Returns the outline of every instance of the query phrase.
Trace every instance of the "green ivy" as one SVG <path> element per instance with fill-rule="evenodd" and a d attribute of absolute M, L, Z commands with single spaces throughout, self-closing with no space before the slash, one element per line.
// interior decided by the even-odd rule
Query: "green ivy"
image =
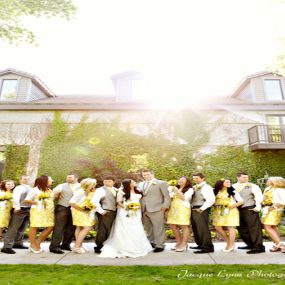
<path fill-rule="evenodd" d="M 5 155 L 5 164 L 3 174 L 3 179 L 11 179 L 15 181 L 18 181 L 19 177 L 24 174 L 26 173 L 26 168 L 29 156 L 29 151 L 30 147 L 25 145 L 8 145 L 6 146 Z"/>

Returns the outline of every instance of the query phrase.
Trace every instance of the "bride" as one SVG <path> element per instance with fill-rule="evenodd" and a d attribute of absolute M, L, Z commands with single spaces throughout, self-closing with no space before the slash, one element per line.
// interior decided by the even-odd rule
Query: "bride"
<path fill-rule="evenodd" d="M 126 179 L 122 181 L 123 189 L 118 193 L 117 198 L 118 209 L 116 219 L 113 225 L 109 238 L 105 242 L 99 257 L 119 258 L 126 257 L 138 257 L 147 255 L 153 249 L 147 238 L 143 227 L 141 217 L 140 200 L 142 195 L 136 188 L 136 182 L 130 179 Z"/>

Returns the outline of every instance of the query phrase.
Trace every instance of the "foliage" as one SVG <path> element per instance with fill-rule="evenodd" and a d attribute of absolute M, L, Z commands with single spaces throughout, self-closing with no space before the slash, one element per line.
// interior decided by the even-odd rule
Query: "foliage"
<path fill-rule="evenodd" d="M 21 21 L 22 16 L 46 17 L 52 17 L 57 16 L 68 19 L 73 15 L 76 9 L 71 0 L 0 0 L 0 38 L 12 42 L 27 41 L 31 43 L 35 41 L 35 36 L 33 32 L 24 27 Z"/>
<path fill-rule="evenodd" d="M 57 112 L 52 123 L 51 130 L 49 135 L 42 144 L 40 162 L 39 174 L 45 173 L 51 175 L 56 183 L 62 182 L 69 171 L 77 171 L 81 177 L 95 177 L 100 181 L 105 174 L 112 174 L 116 176 L 120 179 L 128 177 L 134 179 L 138 179 L 140 169 L 147 167 L 154 170 L 158 178 L 169 180 L 184 175 L 189 175 L 195 170 L 195 162 L 193 156 L 202 143 L 207 143 L 207 131 L 202 131 L 204 124 L 202 119 L 199 120 L 195 114 L 197 121 L 191 131 L 191 137 L 181 136 L 187 133 L 189 120 L 184 120 L 184 123 L 179 122 L 179 128 L 174 127 L 177 132 L 164 134 L 165 129 L 160 131 L 154 127 L 150 130 L 148 135 L 144 136 L 138 135 L 130 131 L 131 125 L 127 129 L 123 129 L 118 118 L 110 123 L 95 122 L 87 123 L 87 118 L 83 117 L 80 123 L 73 128 L 69 127 L 67 123 L 62 120 L 60 113 Z M 194 145 L 186 140 L 196 141 Z"/>
<path fill-rule="evenodd" d="M 234 182 L 236 179 L 236 173 L 239 171 L 244 171 L 249 174 L 252 182 L 257 182 L 257 179 L 263 177 L 266 173 L 270 176 L 281 176 L 285 177 L 285 151 L 281 150 L 258 152 L 250 152 L 245 150 L 244 146 L 224 146 L 218 147 L 217 151 L 213 154 L 204 155 L 201 159 L 201 163 L 204 171 L 208 178 L 208 180 L 212 185 L 217 180 L 221 178 L 231 178 Z"/>
<path fill-rule="evenodd" d="M 8 145 L 6 146 L 5 155 L 5 164 L 3 174 L 3 179 L 11 179 L 15 181 L 18 181 L 19 177 L 24 174 L 26 173 L 26 168 L 28 160 L 29 154 L 29 146 L 21 145 Z"/>

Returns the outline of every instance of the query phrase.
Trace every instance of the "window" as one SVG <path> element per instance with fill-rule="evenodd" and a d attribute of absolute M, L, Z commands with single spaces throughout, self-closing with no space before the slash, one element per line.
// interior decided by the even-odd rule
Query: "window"
<path fill-rule="evenodd" d="M 285 115 L 267 115 L 268 129 L 268 134 L 269 140 L 270 142 L 279 143 L 284 141 L 285 139 Z"/>
<path fill-rule="evenodd" d="M 11 79 L 4 79 L 2 82 L 1 94 L 0 99 L 5 100 L 15 100 L 17 95 L 17 80 Z"/>
<path fill-rule="evenodd" d="M 281 81 L 278 79 L 266 79 L 265 81 L 264 79 L 264 83 L 266 98 L 269 100 L 284 100 L 284 98 L 281 85 Z"/>

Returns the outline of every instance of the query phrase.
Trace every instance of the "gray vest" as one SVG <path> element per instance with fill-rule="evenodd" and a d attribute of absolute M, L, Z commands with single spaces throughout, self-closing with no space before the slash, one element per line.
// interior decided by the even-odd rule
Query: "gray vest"
<path fill-rule="evenodd" d="M 22 186 L 24 190 L 22 193 L 20 197 L 20 207 L 30 208 L 32 206 L 29 204 L 24 203 L 24 201 L 26 198 L 31 188 L 27 185 L 21 184 L 21 188 Z"/>
<path fill-rule="evenodd" d="M 58 202 L 57 204 L 66 207 L 70 207 L 69 202 L 71 199 L 73 195 L 73 192 L 71 188 L 68 183 L 64 183 L 63 185 L 62 183 L 62 190 L 59 197 Z"/>
<path fill-rule="evenodd" d="M 239 193 L 241 196 L 244 202 L 244 204 L 240 207 L 244 208 L 243 207 L 255 206 L 255 202 L 253 193 L 252 192 L 252 186 L 246 186 L 244 187 L 243 187 L 241 191 Z"/>
<path fill-rule="evenodd" d="M 194 191 L 191 202 L 192 207 L 195 206 L 202 206 L 204 204 L 205 200 L 201 192 L 201 189 L 194 189 Z"/>
<path fill-rule="evenodd" d="M 104 210 L 108 210 L 115 211 L 117 210 L 116 203 L 116 198 L 108 188 L 104 187 L 103 188 L 105 191 L 105 195 L 102 199 L 101 201 L 101 205 Z"/>

